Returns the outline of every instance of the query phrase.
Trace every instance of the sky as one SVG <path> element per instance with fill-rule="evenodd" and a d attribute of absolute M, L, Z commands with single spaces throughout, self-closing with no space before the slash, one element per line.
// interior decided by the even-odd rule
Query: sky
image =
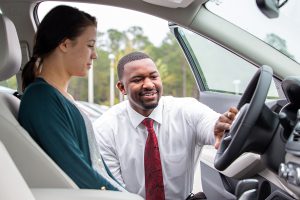
<path fill-rule="evenodd" d="M 112 28 L 121 31 L 127 30 L 131 26 L 140 26 L 144 29 L 144 34 L 149 37 L 150 40 L 154 45 L 159 46 L 161 42 L 166 36 L 169 31 L 168 25 L 167 21 L 157 17 L 132 10 L 115 7 L 109 6 L 90 4 L 74 4 L 76 3 L 69 4 L 63 1 L 63 4 L 67 5 L 71 5 L 89 13 L 97 18 L 98 22 L 98 30 L 101 32 L 106 32 L 107 30 Z M 58 2 L 44 2 L 39 5 L 38 14 L 40 21 L 50 9 L 59 4 Z"/>

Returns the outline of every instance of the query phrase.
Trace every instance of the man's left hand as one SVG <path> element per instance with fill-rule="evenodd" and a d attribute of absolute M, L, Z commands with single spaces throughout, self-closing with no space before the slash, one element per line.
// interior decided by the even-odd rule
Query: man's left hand
<path fill-rule="evenodd" d="M 221 115 L 215 125 L 214 130 L 215 139 L 215 143 L 214 145 L 217 150 L 219 148 L 222 137 L 225 131 L 230 129 L 232 123 L 235 118 L 235 117 L 238 112 L 237 108 L 233 107 L 230 107 L 230 109 Z"/>

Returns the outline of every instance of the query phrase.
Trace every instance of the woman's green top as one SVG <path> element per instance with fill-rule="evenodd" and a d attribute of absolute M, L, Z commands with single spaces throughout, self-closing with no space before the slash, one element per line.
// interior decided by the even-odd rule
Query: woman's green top
<path fill-rule="evenodd" d="M 118 190 L 113 186 L 103 177 L 96 172 L 93 168 L 91 162 L 88 142 L 86 129 L 83 117 L 77 107 L 69 100 L 65 97 L 55 88 L 50 85 L 42 78 L 37 78 L 25 91 L 22 97 L 19 112 L 18 119 L 20 123 L 28 132 L 31 136 L 41 147 L 60 167 L 65 173 L 69 175 L 72 179 L 80 188 L 97 189 L 104 187 L 109 190 Z M 108 175 L 112 176 L 107 167 Z"/>

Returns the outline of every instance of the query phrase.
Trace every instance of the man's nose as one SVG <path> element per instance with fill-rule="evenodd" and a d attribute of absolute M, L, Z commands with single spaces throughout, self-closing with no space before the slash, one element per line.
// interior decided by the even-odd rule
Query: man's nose
<path fill-rule="evenodd" d="M 143 87 L 146 88 L 153 88 L 154 86 L 154 85 L 153 81 L 149 78 L 145 78 L 144 81 Z"/>

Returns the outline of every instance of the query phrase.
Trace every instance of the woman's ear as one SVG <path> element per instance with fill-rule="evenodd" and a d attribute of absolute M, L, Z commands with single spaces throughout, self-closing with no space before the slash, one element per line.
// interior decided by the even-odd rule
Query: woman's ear
<path fill-rule="evenodd" d="M 119 90 L 123 95 L 127 95 L 126 91 L 125 90 L 124 84 L 120 81 L 118 81 L 116 85 Z"/>
<path fill-rule="evenodd" d="M 59 45 L 59 49 L 63 52 L 67 52 L 68 50 L 69 45 L 71 44 L 71 40 L 67 39 L 64 39 Z"/>

